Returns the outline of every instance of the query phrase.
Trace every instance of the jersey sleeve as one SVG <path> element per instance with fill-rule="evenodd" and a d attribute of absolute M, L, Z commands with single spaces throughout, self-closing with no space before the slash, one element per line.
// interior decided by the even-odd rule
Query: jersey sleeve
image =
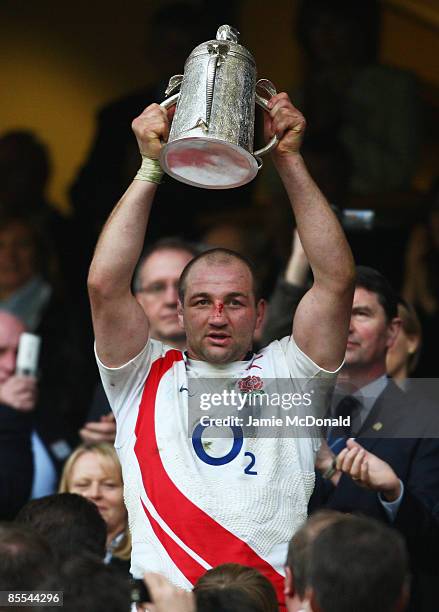
<path fill-rule="evenodd" d="M 290 337 L 286 337 L 279 341 L 285 356 L 287 364 L 291 377 L 296 378 L 313 378 L 317 377 L 322 378 L 335 378 L 344 364 L 344 360 L 335 371 L 329 371 L 319 366 L 298 347 L 294 340 L 292 334 Z"/>
<path fill-rule="evenodd" d="M 160 342 L 150 339 L 140 353 L 124 365 L 114 368 L 105 366 L 100 360 L 95 349 L 95 355 L 103 386 L 112 410 L 115 416 L 117 429 L 115 446 L 120 448 L 134 431 L 139 406 L 145 382 L 153 362 L 162 355 L 165 346 Z"/>

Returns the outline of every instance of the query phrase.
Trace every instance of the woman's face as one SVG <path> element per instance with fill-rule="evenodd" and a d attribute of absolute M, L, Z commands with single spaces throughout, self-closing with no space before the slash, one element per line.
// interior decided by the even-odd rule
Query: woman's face
<path fill-rule="evenodd" d="M 387 353 L 386 360 L 386 366 L 387 374 L 393 377 L 406 372 L 406 368 L 408 367 L 408 361 L 410 356 L 409 349 L 409 339 L 402 327 L 401 327 L 394 343 Z"/>
<path fill-rule="evenodd" d="M 69 485 L 69 492 L 81 495 L 95 503 L 101 515 L 107 523 L 107 529 L 109 533 L 116 535 L 124 530 L 126 523 L 126 510 L 123 499 L 123 485 L 119 471 L 112 461 L 90 451 L 82 454 L 73 465 Z"/>
<path fill-rule="evenodd" d="M 416 351 L 419 345 L 420 339 L 418 336 L 406 333 L 403 327 L 401 327 L 394 343 L 389 349 L 386 356 L 386 366 L 387 374 L 397 380 L 403 380 L 409 376 L 409 363 L 412 356 Z"/>
<path fill-rule="evenodd" d="M 5 297 L 9 294 L 15 292 L 32 278 L 36 272 L 36 257 L 34 241 L 30 228 L 27 227 L 19 222 L 14 222 L 0 230 L 0 291 Z"/>

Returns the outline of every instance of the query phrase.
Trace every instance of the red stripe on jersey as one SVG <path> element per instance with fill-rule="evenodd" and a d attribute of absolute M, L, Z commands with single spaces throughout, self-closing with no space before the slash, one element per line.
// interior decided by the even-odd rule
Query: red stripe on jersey
<path fill-rule="evenodd" d="M 225 563 L 240 563 L 258 569 L 272 582 L 277 592 L 279 602 L 283 602 L 284 577 L 263 559 L 247 544 L 218 523 L 186 497 L 176 486 L 167 473 L 163 465 L 158 448 L 155 430 L 155 405 L 157 392 L 161 379 L 175 363 L 183 359 L 182 352 L 175 350 L 168 350 L 164 356 L 154 361 L 146 381 L 141 401 L 135 430 L 137 439 L 134 449 L 138 460 L 146 493 L 161 518 L 186 546 L 213 567 Z M 193 567 L 177 565 L 193 585 L 204 572 L 194 572 Z M 169 554 L 166 540 L 159 538 L 162 544 Z"/>
<path fill-rule="evenodd" d="M 182 572 L 189 581 L 191 581 L 191 576 L 195 575 L 202 576 L 207 570 L 194 559 L 177 543 L 169 535 L 154 518 L 148 510 L 142 500 L 140 501 L 155 534 L 164 547 L 174 563 Z M 185 571 L 187 571 L 189 575 L 186 575 Z"/>

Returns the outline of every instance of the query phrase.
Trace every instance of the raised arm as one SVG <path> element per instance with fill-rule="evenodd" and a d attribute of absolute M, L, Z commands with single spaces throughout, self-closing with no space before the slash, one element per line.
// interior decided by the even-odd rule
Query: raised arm
<path fill-rule="evenodd" d="M 355 270 L 352 254 L 341 226 L 325 198 L 309 174 L 299 151 L 305 127 L 305 120 L 298 110 L 293 106 L 285 92 L 273 97 L 269 103 L 271 109 L 265 120 L 266 137 L 276 133 L 281 140 L 273 155 L 273 160 L 285 187 L 295 216 L 298 232 L 314 276 L 314 283 L 298 305 L 293 324 L 293 336 L 299 348 L 321 367 L 330 370 L 336 369 L 342 362 L 345 352 L 353 297 Z"/>
<path fill-rule="evenodd" d="M 88 284 L 97 352 L 102 362 L 109 367 L 116 367 L 122 365 L 138 354 L 146 344 L 149 334 L 147 317 L 131 292 L 131 280 L 142 249 L 149 216 L 161 171 L 157 161 L 161 146 L 161 141 L 168 137 L 168 118 L 165 110 L 153 103 L 132 124 L 143 160 L 141 170 L 112 212 L 100 235 L 89 272 Z"/>

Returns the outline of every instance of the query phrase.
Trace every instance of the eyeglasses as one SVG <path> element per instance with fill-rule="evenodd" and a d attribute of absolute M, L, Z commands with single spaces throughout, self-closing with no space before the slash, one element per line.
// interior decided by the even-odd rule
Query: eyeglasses
<path fill-rule="evenodd" d="M 144 287 L 141 287 L 134 292 L 137 293 L 143 293 L 151 295 L 159 295 L 164 293 L 169 289 L 169 284 L 164 282 L 156 282 L 148 285 Z M 178 281 L 175 281 L 172 286 L 178 292 Z"/>

